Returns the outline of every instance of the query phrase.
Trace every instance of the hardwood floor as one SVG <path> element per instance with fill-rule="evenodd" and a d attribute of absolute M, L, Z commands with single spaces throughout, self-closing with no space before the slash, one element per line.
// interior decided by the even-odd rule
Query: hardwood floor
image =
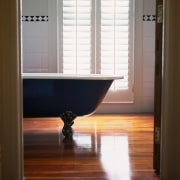
<path fill-rule="evenodd" d="M 64 123 L 58 118 L 36 118 L 32 119 L 28 118 L 24 119 L 24 172 L 25 180 L 88 180 L 160 180 L 154 173 L 153 168 L 153 115 L 142 114 L 126 115 L 122 114 L 116 115 L 108 114 L 110 115 L 92 115 L 88 117 L 79 118 L 75 119 L 75 123 L 72 128 L 74 132 L 72 138 L 65 138 L 61 133 L 61 129 Z"/>

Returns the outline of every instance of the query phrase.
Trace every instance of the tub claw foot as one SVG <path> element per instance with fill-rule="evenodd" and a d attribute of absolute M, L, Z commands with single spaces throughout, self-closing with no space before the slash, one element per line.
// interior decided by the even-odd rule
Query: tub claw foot
<path fill-rule="evenodd" d="M 64 123 L 64 128 L 63 126 L 62 132 L 65 137 L 70 136 L 72 135 L 73 131 L 72 132 L 72 127 L 71 127 L 74 123 L 74 119 L 78 116 L 76 115 L 70 111 L 66 111 L 66 112 L 61 114 L 60 116 Z"/>

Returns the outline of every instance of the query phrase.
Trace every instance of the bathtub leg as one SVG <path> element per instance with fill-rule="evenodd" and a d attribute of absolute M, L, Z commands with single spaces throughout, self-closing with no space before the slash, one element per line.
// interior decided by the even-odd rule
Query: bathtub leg
<path fill-rule="evenodd" d="M 60 116 L 64 123 L 64 128 L 63 126 L 62 132 L 65 137 L 73 135 L 72 134 L 72 127 L 70 127 L 74 124 L 74 120 L 77 116 L 73 113 L 70 111 L 66 111 L 66 112 L 61 114 Z"/>

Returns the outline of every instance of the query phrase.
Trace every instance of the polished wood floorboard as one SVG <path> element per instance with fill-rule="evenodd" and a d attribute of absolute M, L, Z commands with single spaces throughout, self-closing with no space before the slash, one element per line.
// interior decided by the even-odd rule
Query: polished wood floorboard
<path fill-rule="evenodd" d="M 153 168 L 153 115 L 149 114 L 135 114 L 129 115 L 119 114 L 111 115 L 113 114 L 99 115 L 95 114 L 88 117 L 77 118 L 73 127 L 73 134 L 72 138 L 66 138 L 60 133 L 63 125 L 62 121 L 58 118 L 28 118 L 24 119 L 24 172 L 25 180 L 107 180 L 160 180 L 155 174 Z"/>

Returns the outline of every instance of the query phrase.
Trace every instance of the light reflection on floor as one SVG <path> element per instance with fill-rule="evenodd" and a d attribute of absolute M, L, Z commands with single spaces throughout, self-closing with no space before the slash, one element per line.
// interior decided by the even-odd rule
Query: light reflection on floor
<path fill-rule="evenodd" d="M 129 152 L 128 147 L 128 137 L 126 136 L 101 136 L 101 160 L 102 166 L 107 174 L 109 180 L 113 180 L 121 178 L 121 180 L 130 180 L 128 177 L 130 174 Z"/>
<path fill-rule="evenodd" d="M 24 123 L 24 132 L 25 172 L 26 176 L 32 178 L 32 177 L 44 179 L 49 178 L 51 180 L 61 178 L 68 180 L 77 179 L 86 180 L 84 179 L 111 180 L 159 180 L 158 176 L 155 175 L 152 167 L 153 161 L 153 120 L 152 116 L 123 116 L 123 119 L 120 115 L 108 116 L 93 116 L 84 120 L 78 119 L 73 127 L 73 137 L 66 138 L 62 135 L 61 131 L 63 124 L 59 122 L 59 119 L 27 119 Z M 37 165 L 38 167 L 38 174 L 37 171 Z M 46 167 L 48 168 L 48 174 Z"/>
<path fill-rule="evenodd" d="M 92 152 L 97 154 L 97 159 L 100 163 L 103 170 L 107 177 L 107 180 L 119 180 L 119 178 L 122 180 L 130 180 L 130 174 L 131 174 L 129 158 L 128 137 L 129 136 L 122 135 L 124 136 L 116 135 L 103 135 L 99 134 L 96 136 L 92 136 L 92 134 L 77 134 L 73 136 L 73 139 L 75 143 L 78 147 L 85 148 L 87 152 Z"/>

